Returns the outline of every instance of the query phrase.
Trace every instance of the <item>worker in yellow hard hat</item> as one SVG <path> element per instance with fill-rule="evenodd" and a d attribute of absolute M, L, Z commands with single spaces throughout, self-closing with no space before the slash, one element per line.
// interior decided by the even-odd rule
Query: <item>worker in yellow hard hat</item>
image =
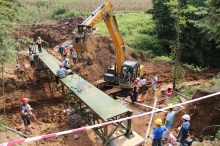
<path fill-rule="evenodd" d="M 162 136 L 165 131 L 167 131 L 166 127 L 161 125 L 163 125 L 163 123 L 161 119 L 156 119 L 155 122 L 157 126 L 153 131 L 151 135 L 152 140 L 153 138 L 152 146 L 162 146 Z"/>
<path fill-rule="evenodd" d="M 170 132 L 173 125 L 173 124 L 175 113 L 173 110 L 173 105 L 174 104 L 170 103 L 166 106 L 171 108 L 168 109 L 169 111 L 166 118 L 165 125 L 164 123 L 165 127 L 169 130 L 168 131 L 164 133 L 163 138 L 164 141 L 166 139 L 167 141 L 170 137 Z"/>

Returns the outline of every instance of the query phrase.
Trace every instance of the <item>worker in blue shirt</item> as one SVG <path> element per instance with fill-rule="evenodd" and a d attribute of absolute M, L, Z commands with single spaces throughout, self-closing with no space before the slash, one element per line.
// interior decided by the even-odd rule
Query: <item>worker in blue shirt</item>
<path fill-rule="evenodd" d="M 180 131 L 178 135 L 177 139 L 180 138 L 180 140 L 181 146 L 185 146 L 185 139 L 187 138 L 187 134 L 189 130 L 190 126 L 189 119 L 190 121 L 190 116 L 187 114 L 186 114 L 183 116 L 182 117 L 183 124 L 181 126 Z"/>
<path fill-rule="evenodd" d="M 164 126 L 162 126 L 163 124 L 161 119 L 156 119 L 155 123 L 156 123 L 157 126 L 153 131 L 151 135 L 152 140 L 153 138 L 152 146 L 162 146 L 162 136 L 165 131 L 167 131 L 167 128 Z"/>
<path fill-rule="evenodd" d="M 166 140 L 164 139 L 168 140 L 170 137 L 170 132 L 173 125 L 174 118 L 175 114 L 173 110 L 173 108 L 169 108 L 169 113 L 167 115 L 166 120 L 164 125 L 168 130 L 163 136 L 163 140 Z M 174 105 L 171 103 L 167 105 L 167 107 L 171 107 Z"/>
<path fill-rule="evenodd" d="M 68 74 L 66 69 L 64 67 L 63 69 L 63 64 L 60 64 L 59 67 L 60 67 L 57 72 L 56 79 L 56 84 L 60 83 L 58 82 L 59 78 L 65 78 L 67 75 Z"/>

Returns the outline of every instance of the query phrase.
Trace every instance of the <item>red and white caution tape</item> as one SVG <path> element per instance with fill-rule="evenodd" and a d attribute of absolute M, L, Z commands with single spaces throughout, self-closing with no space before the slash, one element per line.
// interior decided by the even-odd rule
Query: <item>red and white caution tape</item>
<path fill-rule="evenodd" d="M 137 115 L 136 115 L 129 117 L 112 121 L 107 122 L 95 125 L 84 127 L 71 130 L 64 131 L 50 134 L 39 136 L 29 138 L 18 140 L 8 142 L 4 143 L 1 143 L 0 146 L 9 146 L 22 143 L 29 142 L 31 141 L 43 139 L 50 138 L 65 134 L 73 133 L 82 131 L 86 131 L 86 130 L 95 128 L 100 127 L 106 126 L 112 124 L 123 121 L 139 117 L 147 115 L 153 113 L 158 112 L 162 110 L 168 110 L 166 109 L 177 107 L 194 102 L 208 98 L 213 97 L 219 95 L 220 95 L 220 92 L 219 92 L 212 94 L 195 99 L 178 104 L 174 105 L 170 107 L 166 107 L 161 109 L 156 109 L 153 111 L 148 112 Z"/>

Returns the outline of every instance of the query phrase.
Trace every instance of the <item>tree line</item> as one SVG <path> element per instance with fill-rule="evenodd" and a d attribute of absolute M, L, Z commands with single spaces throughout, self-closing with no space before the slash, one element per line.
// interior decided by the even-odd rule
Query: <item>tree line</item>
<path fill-rule="evenodd" d="M 160 46 L 159 50 L 152 50 L 158 55 L 169 55 L 175 59 L 175 49 L 177 46 L 177 22 L 178 18 L 177 13 L 178 7 L 180 8 L 179 21 L 179 26 L 180 32 L 179 36 L 181 57 L 180 58 L 181 63 L 193 64 L 198 66 L 207 67 L 220 67 L 220 10 L 220 1 L 216 0 L 179 0 L 180 4 L 178 6 L 178 0 L 153 0 L 153 6 L 152 10 L 147 11 L 152 13 L 154 21 L 156 25 L 155 32 L 156 30 L 156 35 L 159 41 Z"/>

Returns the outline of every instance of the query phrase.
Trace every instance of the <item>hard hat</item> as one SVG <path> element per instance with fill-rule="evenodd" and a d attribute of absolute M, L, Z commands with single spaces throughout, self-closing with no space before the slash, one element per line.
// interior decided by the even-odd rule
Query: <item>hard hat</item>
<path fill-rule="evenodd" d="M 63 67 L 63 64 L 59 64 L 59 67 Z"/>
<path fill-rule="evenodd" d="M 137 79 L 133 82 L 136 84 L 139 82 Z"/>
<path fill-rule="evenodd" d="M 40 39 L 42 37 L 37 37 Z"/>
<path fill-rule="evenodd" d="M 139 76 L 137 79 L 136 77 L 136 80 L 140 80 Z"/>
<path fill-rule="evenodd" d="M 156 119 L 155 122 L 156 124 L 161 126 L 162 124 L 162 120 L 160 119 Z"/>
<path fill-rule="evenodd" d="M 170 103 L 166 106 L 169 107 L 174 106 L 172 105 L 174 104 Z"/>
<path fill-rule="evenodd" d="M 182 116 L 182 118 L 188 121 L 190 120 L 190 116 L 187 114 L 186 114 Z"/>
<path fill-rule="evenodd" d="M 67 58 L 64 60 L 68 62 L 70 60 Z"/>
<path fill-rule="evenodd" d="M 168 88 L 172 89 L 172 85 L 168 85 Z"/>
<path fill-rule="evenodd" d="M 28 101 L 28 99 L 26 98 L 22 98 L 21 102 L 23 103 L 27 103 Z"/>

